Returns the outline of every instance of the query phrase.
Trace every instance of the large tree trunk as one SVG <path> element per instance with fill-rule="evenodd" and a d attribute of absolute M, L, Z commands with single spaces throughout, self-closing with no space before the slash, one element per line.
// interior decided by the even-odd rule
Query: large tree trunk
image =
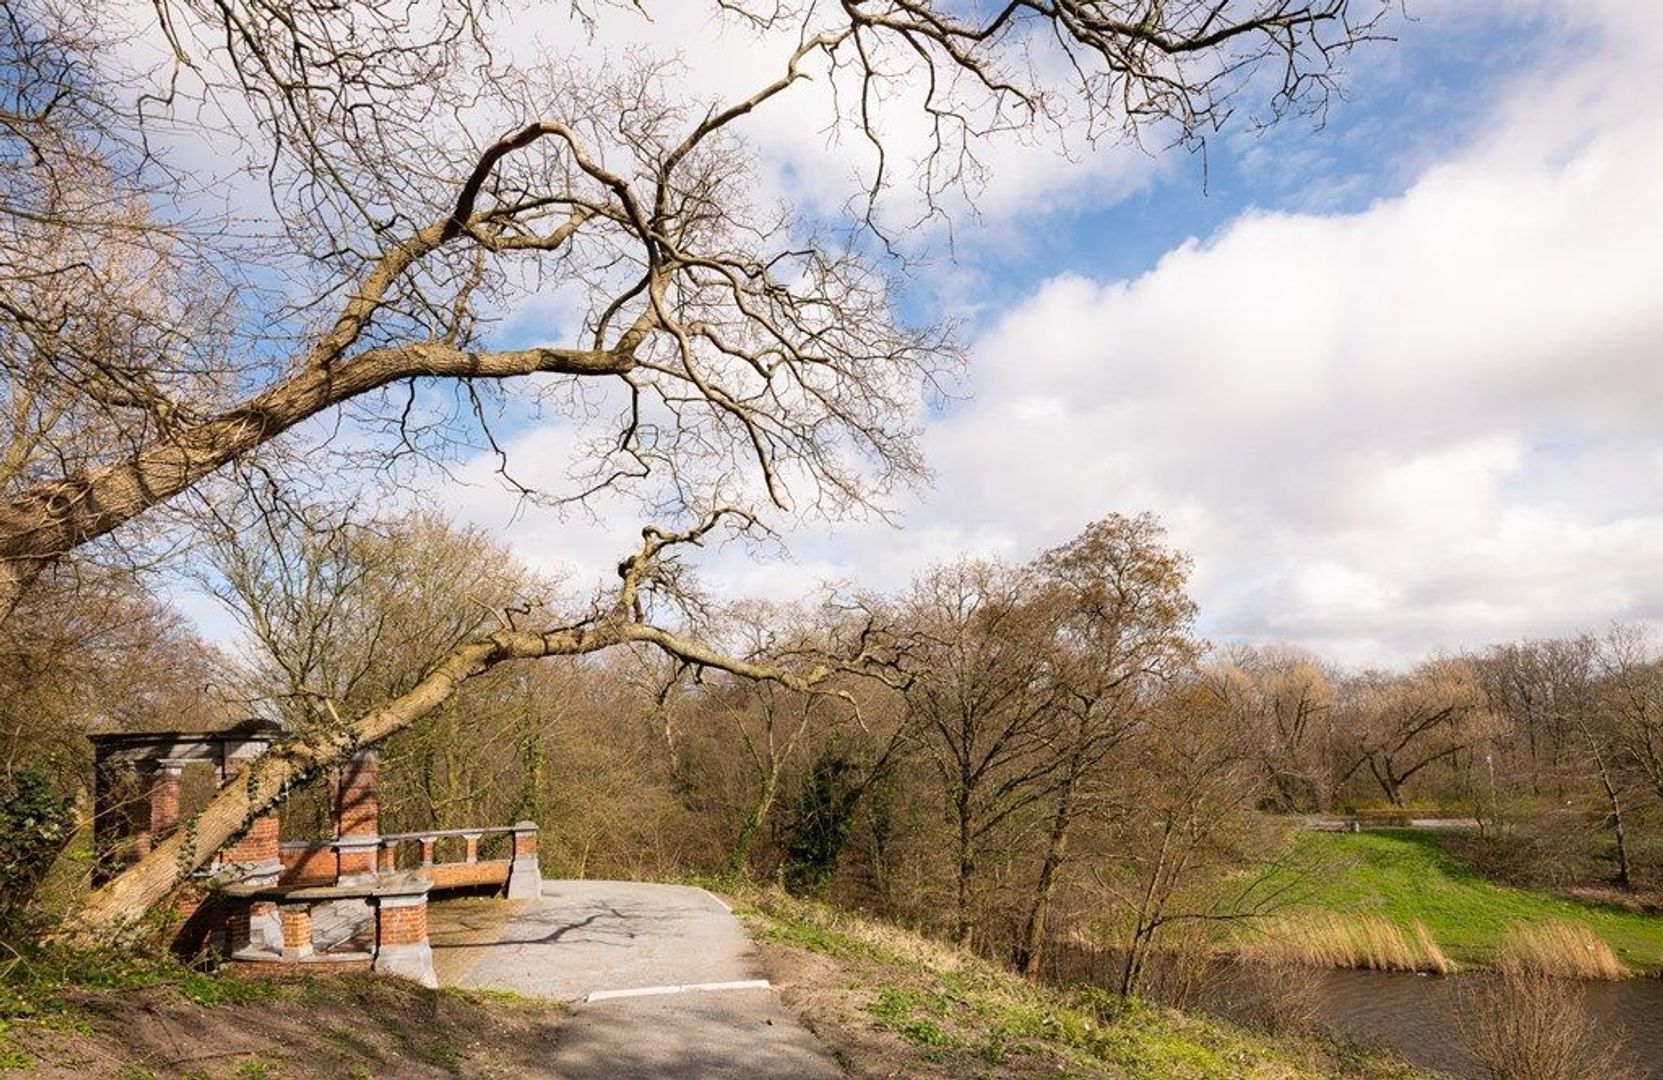
<path fill-rule="evenodd" d="M 976 869 L 975 846 L 968 791 L 961 791 L 956 807 L 958 820 L 954 941 L 961 948 L 968 949 L 973 945 L 975 927 L 971 909 L 973 882 Z"/>
<path fill-rule="evenodd" d="M 508 378 L 544 371 L 580 375 L 620 374 L 634 366 L 633 357 L 623 352 L 543 348 L 498 352 L 474 352 L 439 343 L 420 343 L 400 347 L 371 349 L 333 366 L 307 366 L 218 416 L 180 427 L 124 460 L 31 488 L 0 507 L 0 613 L 0 623 L 9 617 L 22 593 L 45 566 L 80 545 L 101 536 L 189 488 L 232 459 L 263 444 L 302 421 L 333 406 L 399 380 L 419 377 Z"/>

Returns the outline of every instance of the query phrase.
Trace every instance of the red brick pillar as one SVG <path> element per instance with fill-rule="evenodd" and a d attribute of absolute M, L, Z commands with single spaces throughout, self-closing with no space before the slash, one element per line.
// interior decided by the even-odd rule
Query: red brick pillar
<path fill-rule="evenodd" d="M 266 872 L 280 872 L 281 864 L 279 850 L 280 820 L 278 812 L 272 811 L 255 818 L 243 835 L 226 850 L 223 861 L 227 864 L 247 868 L 247 873 Z"/>
<path fill-rule="evenodd" d="M 297 961 L 313 955 L 311 916 L 310 904 L 304 902 L 282 903 L 279 909 L 282 938 L 282 956 L 285 961 Z"/>
<path fill-rule="evenodd" d="M 278 812 L 271 811 L 256 818 L 241 837 L 225 851 L 221 864 L 235 875 L 234 880 L 247 884 L 275 885 L 281 876 L 282 868 L 279 845 L 280 819 Z M 233 914 L 230 927 L 230 949 L 233 954 L 244 948 L 281 953 L 283 940 L 277 905 L 271 901 L 250 901 Z"/>
<path fill-rule="evenodd" d="M 376 898 L 377 912 L 377 935 L 376 954 L 373 966 L 376 971 L 411 979 L 431 988 L 437 987 L 427 927 L 427 886 L 424 880 L 412 891 L 399 895 L 381 895 Z"/>
<path fill-rule="evenodd" d="M 375 876 L 379 835 L 379 821 L 377 787 L 378 755 L 374 749 L 359 750 L 341 771 L 337 781 L 335 807 L 338 844 L 338 881 L 347 884 L 362 882 Z"/>
<path fill-rule="evenodd" d="M 227 922 L 227 952 L 234 957 L 253 948 L 252 901 L 234 904 Z"/>
<path fill-rule="evenodd" d="M 139 835 L 140 854 L 147 853 L 153 843 L 164 839 L 177 829 L 179 822 L 182 772 L 185 762 L 177 759 L 163 759 L 158 761 L 151 779 L 148 796 L 148 828 Z"/>
<path fill-rule="evenodd" d="M 465 833 L 463 837 L 465 844 L 465 863 L 473 864 L 478 862 L 478 848 L 482 833 Z"/>

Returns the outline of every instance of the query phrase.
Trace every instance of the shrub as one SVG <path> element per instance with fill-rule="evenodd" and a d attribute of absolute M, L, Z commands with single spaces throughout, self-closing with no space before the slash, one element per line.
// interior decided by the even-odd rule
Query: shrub
<path fill-rule="evenodd" d="M 1586 989 L 1577 982 L 1517 967 L 1503 969 L 1497 976 L 1469 976 L 1462 991 L 1462 1007 L 1458 1012 L 1460 1031 L 1467 1051 L 1492 1080 L 1621 1080 L 1635 1075 L 1624 1048 L 1595 1020 L 1585 1002 Z"/>
<path fill-rule="evenodd" d="M 38 772 L 24 771 L 16 774 L 0 790 L 0 933 L 11 928 L 29 907 L 42 880 L 73 834 L 74 818 L 68 801 L 55 793 L 46 778 Z"/>

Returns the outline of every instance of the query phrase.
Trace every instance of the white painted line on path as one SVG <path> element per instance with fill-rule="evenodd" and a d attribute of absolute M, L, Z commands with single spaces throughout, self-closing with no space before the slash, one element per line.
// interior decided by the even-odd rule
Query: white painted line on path
<path fill-rule="evenodd" d="M 593 991 L 584 998 L 586 1003 L 616 999 L 667 995 L 690 992 L 707 992 L 752 989 L 768 989 L 772 987 L 767 979 L 757 979 L 682 985 L 668 985 L 626 989 Z"/>

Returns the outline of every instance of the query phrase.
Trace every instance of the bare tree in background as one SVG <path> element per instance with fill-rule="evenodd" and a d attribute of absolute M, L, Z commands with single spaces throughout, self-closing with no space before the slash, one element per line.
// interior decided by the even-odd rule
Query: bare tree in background
<path fill-rule="evenodd" d="M 1332 732 L 1335 691 L 1331 677 L 1315 655 L 1284 647 L 1236 650 L 1231 657 L 1231 671 L 1224 674 L 1221 682 L 1235 709 L 1240 710 L 1259 732 L 1259 757 L 1275 794 L 1276 805 L 1284 812 L 1308 812 L 1324 810 L 1332 791 Z"/>
<path fill-rule="evenodd" d="M 1429 767 L 1458 755 L 1497 730 L 1497 719 L 1489 712 L 1483 690 L 1471 665 L 1462 660 L 1438 660 L 1426 662 L 1409 674 L 1400 677 L 1366 676 L 1346 687 L 1344 708 L 1349 712 L 1351 737 L 1350 760 L 1337 780 L 1341 783 L 1365 767 L 1393 806 L 1404 804 L 1404 785 Z"/>
<path fill-rule="evenodd" d="M 1042 555 L 1036 562 L 1039 603 L 1054 605 L 1053 639 L 1045 645 L 1059 694 L 1051 717 L 1050 750 L 1059 760 L 1042 860 L 1013 960 L 1020 971 L 1033 976 L 1040 970 L 1049 914 L 1077 818 L 1093 809 L 1103 767 L 1132 734 L 1150 706 L 1156 688 L 1194 664 L 1199 648 L 1191 635 L 1197 608 L 1186 592 L 1189 558 L 1166 545 L 1164 531 L 1152 514 L 1131 517 L 1112 515 L 1089 525 L 1077 538 Z"/>
<path fill-rule="evenodd" d="M 1610 715 L 1617 744 L 1628 765 L 1659 798 L 1663 800 L 1663 663 L 1650 636 L 1638 627 L 1618 626 L 1612 628 L 1599 643 L 1597 657 L 1598 670 L 1601 676 L 1601 702 Z"/>

